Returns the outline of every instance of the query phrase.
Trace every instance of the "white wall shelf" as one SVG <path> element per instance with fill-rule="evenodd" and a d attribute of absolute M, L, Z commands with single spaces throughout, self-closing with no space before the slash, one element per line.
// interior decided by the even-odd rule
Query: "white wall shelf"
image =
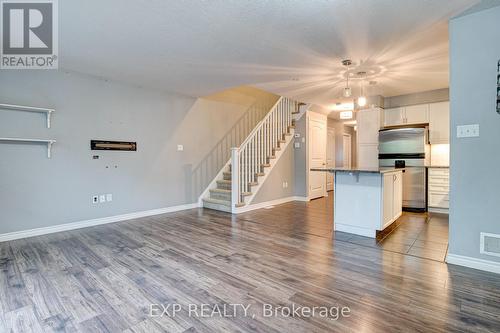
<path fill-rule="evenodd" d="M 47 124 L 47 128 L 51 128 L 51 114 L 56 111 L 54 109 L 42 108 L 27 106 L 16 105 L 6 104 L 1 104 L 0 102 L 0 110 L 22 111 L 26 112 L 45 113 L 46 115 Z"/>
<path fill-rule="evenodd" d="M 9 143 L 9 142 L 14 143 L 25 143 L 42 144 L 46 144 L 47 146 L 47 157 L 51 159 L 51 153 L 52 145 L 57 142 L 56 141 L 56 140 L 35 139 L 17 138 L 0 138 L 0 142 Z"/>

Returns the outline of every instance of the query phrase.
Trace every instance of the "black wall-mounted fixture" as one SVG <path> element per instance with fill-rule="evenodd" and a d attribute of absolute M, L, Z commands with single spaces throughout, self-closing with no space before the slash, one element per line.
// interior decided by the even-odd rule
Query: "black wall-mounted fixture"
<path fill-rule="evenodd" d="M 112 141 L 95 140 L 91 140 L 91 150 L 99 150 L 122 151 L 137 151 L 137 143 L 135 142 Z"/>
<path fill-rule="evenodd" d="M 497 85 L 496 106 L 496 110 L 499 115 L 500 113 L 500 59 L 497 64 Z"/>

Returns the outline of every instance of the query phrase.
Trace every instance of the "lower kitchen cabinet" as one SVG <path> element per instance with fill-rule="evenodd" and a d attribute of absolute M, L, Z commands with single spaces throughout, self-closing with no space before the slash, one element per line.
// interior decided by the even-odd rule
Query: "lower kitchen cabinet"
<path fill-rule="evenodd" d="M 449 168 L 429 168 L 428 177 L 428 210 L 431 212 L 435 212 L 448 213 L 449 205 Z"/>
<path fill-rule="evenodd" d="M 402 213 L 403 197 L 403 185 L 402 172 L 395 173 L 384 174 L 383 179 L 383 216 L 382 225 L 380 230 L 382 230 L 395 221 L 400 217 Z"/>

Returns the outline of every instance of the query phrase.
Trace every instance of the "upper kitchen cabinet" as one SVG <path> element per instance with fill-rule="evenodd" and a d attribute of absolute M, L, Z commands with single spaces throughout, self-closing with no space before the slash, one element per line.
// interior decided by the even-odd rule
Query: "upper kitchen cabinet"
<path fill-rule="evenodd" d="M 430 104 L 430 115 L 429 134 L 430 144 L 448 144 L 450 139 L 450 102 L 441 102 L 437 103 Z"/>
<path fill-rule="evenodd" d="M 379 130 L 381 126 L 381 114 L 382 110 L 379 108 L 373 108 L 371 109 L 361 110 L 357 112 L 356 116 L 357 126 L 357 138 L 358 144 L 378 144 Z"/>
<path fill-rule="evenodd" d="M 384 127 L 398 126 L 403 125 L 409 125 L 424 124 L 429 123 L 429 104 L 424 104 L 420 105 L 416 105 L 396 108 L 384 109 Z"/>
<path fill-rule="evenodd" d="M 405 112 L 405 124 L 411 125 L 416 124 L 424 124 L 429 123 L 429 104 L 420 104 L 422 105 L 418 105 L 408 106 L 403 109 L 405 109 L 404 114 Z"/>
<path fill-rule="evenodd" d="M 385 109 L 384 112 L 384 124 L 383 122 L 384 127 L 396 126 L 403 125 L 404 123 L 404 108 L 402 107 L 397 107 L 399 108 L 395 108 Z"/>

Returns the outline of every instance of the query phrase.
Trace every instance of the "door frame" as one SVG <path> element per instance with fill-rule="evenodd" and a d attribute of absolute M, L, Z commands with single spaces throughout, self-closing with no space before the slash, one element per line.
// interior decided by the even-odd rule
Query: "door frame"
<path fill-rule="evenodd" d="M 306 189 L 307 201 L 311 200 L 310 189 L 310 185 L 309 187 L 311 174 L 310 165 L 310 140 L 309 123 L 311 119 L 322 121 L 324 121 L 325 125 L 325 134 L 327 134 L 328 126 L 328 119 L 326 115 L 311 111 L 307 111 L 306 116 Z M 326 189 L 326 179 L 325 177 L 324 197 L 328 196 Z M 325 143 L 325 150 L 326 148 L 326 142 Z M 325 140 L 326 141 L 327 137 L 326 135 Z M 325 158 L 326 156 L 326 150 L 325 152 Z"/>
<path fill-rule="evenodd" d="M 334 168 L 336 165 L 336 131 L 335 127 L 328 126 L 328 123 L 327 125 L 327 146 L 326 144 L 327 151 L 326 155 L 327 159 L 327 167 L 328 165 L 328 153 L 330 149 L 329 150 L 328 144 L 328 140 L 330 133 L 333 133 L 333 143 L 332 150 L 334 150 L 329 152 L 333 154 L 332 159 L 333 159 L 332 163 Z M 328 185 L 328 178 L 331 177 L 335 178 L 334 177 L 333 173 L 327 173 L 326 178 L 326 184 Z M 331 191 L 335 190 L 334 189 L 334 184 L 332 185 L 333 187 Z M 326 189 L 328 193 L 328 187 Z M 334 183 L 334 178 L 333 181 Z"/>
<path fill-rule="evenodd" d="M 343 137 L 342 135 L 343 141 L 343 159 L 344 169 L 346 166 L 345 159 L 346 153 L 344 147 L 345 149 L 345 137 L 348 137 L 350 142 L 349 149 L 349 154 L 350 162 L 348 166 L 346 167 L 352 168 L 352 135 L 348 133 L 343 133 Z"/>

